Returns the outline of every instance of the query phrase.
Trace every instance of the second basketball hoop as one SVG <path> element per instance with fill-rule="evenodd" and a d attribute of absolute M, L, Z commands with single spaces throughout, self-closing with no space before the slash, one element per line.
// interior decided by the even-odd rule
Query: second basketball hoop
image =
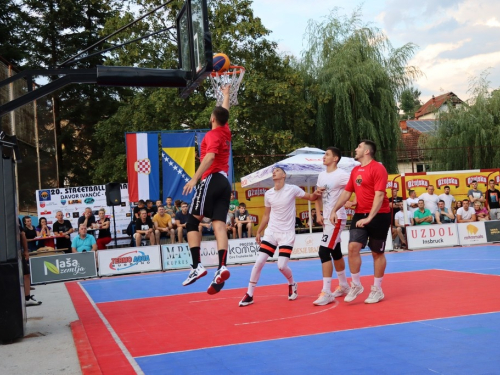
<path fill-rule="evenodd" d="M 245 72 L 245 68 L 241 66 L 231 66 L 225 71 L 214 71 L 210 73 L 209 77 L 217 102 L 217 106 L 223 105 L 222 104 L 224 97 L 221 90 L 224 86 L 231 85 L 230 94 L 230 105 L 233 106 L 238 104 L 237 96 L 239 88 L 244 76 Z"/>

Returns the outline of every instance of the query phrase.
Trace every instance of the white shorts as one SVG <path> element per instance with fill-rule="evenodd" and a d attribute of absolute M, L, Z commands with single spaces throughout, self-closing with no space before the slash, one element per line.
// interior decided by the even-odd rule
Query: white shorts
<path fill-rule="evenodd" d="M 320 244 L 322 246 L 333 250 L 337 244 L 341 242 L 341 232 L 345 229 L 346 223 L 346 219 L 340 219 L 335 226 L 329 220 L 325 221 L 325 225 L 324 225 L 322 238 Z"/>
<path fill-rule="evenodd" d="M 264 233 L 260 247 L 260 251 L 266 253 L 272 257 L 277 247 L 279 250 L 279 256 L 285 256 L 290 257 L 292 252 L 295 239 L 295 231 L 283 232 L 271 232 L 266 229 Z"/>

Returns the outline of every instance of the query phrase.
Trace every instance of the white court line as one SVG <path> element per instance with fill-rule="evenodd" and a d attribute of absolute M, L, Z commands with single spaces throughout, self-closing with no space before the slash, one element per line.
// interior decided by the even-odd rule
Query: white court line
<path fill-rule="evenodd" d="M 487 274 L 483 273 L 467 271 L 460 271 L 452 270 L 440 269 L 436 269 L 434 270 L 450 272 L 455 273 L 464 273 L 477 275 L 486 276 L 494 276 L 499 277 L 500 275 Z M 492 269 L 496 269 L 498 268 L 494 268 Z"/>
<path fill-rule="evenodd" d="M 500 311 L 495 311 L 491 312 L 475 314 L 460 315 L 435 318 L 422 320 L 388 324 L 380 325 L 375 325 L 367 327 L 355 328 L 326 332 L 299 335 L 282 338 L 277 338 L 262 340 L 251 341 L 243 343 L 231 344 L 214 346 L 210 346 L 193 349 L 170 352 L 141 356 L 135 358 L 145 358 L 174 354 L 198 351 L 199 350 L 204 350 L 216 348 L 229 347 L 241 345 L 245 345 L 264 342 L 283 340 L 294 339 L 292 338 L 308 337 L 327 334 L 334 333 L 365 330 L 369 329 L 408 324 L 419 323 L 429 321 L 433 321 L 443 319 L 449 319 L 473 316 L 479 316 L 484 315 L 495 314 L 500 313 Z"/>
<path fill-rule="evenodd" d="M 126 358 L 137 374 L 144 375 L 144 373 L 134 358 L 130 353 L 108 321 L 97 306 L 85 289 L 78 281 L 78 283 L 83 292 L 87 297 L 89 301 L 101 319 L 116 343 L 119 347 Z"/>
<path fill-rule="evenodd" d="M 249 322 L 241 323 L 236 323 L 233 325 L 238 326 L 265 323 L 278 321 L 297 318 L 314 315 L 322 313 L 330 310 L 336 308 L 339 304 L 340 303 L 336 300 L 335 299 L 334 304 L 334 305 L 327 309 L 322 310 L 310 313 L 298 315 L 294 316 L 284 317 L 273 319 L 258 321 Z"/>

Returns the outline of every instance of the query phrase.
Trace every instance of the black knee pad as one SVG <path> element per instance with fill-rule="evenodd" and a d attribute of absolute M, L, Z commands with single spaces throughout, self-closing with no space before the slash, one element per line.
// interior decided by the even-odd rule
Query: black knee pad
<path fill-rule="evenodd" d="M 330 262 L 331 260 L 331 256 L 330 249 L 326 247 L 322 246 L 319 247 L 319 251 L 318 253 L 322 264 L 323 263 Z"/>
<path fill-rule="evenodd" d="M 335 247 L 332 252 L 332 256 L 334 260 L 338 260 L 342 259 L 343 255 L 341 249 L 341 244 L 339 241 Z"/>
<path fill-rule="evenodd" d="M 199 231 L 199 228 L 200 220 L 199 220 L 195 217 L 191 215 L 189 215 L 188 220 L 186 224 L 186 229 L 188 233 L 192 231 Z"/>

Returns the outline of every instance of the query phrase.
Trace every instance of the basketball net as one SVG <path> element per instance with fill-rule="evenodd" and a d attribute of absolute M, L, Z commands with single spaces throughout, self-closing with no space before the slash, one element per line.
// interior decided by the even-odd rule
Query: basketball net
<path fill-rule="evenodd" d="M 228 85 L 232 86 L 231 87 L 230 92 L 230 106 L 238 105 L 237 94 L 245 72 L 245 68 L 240 66 L 230 66 L 228 70 L 223 72 L 212 72 L 209 77 L 217 101 L 216 105 L 221 106 L 224 100 L 224 96 L 222 92 L 222 88 Z"/>

